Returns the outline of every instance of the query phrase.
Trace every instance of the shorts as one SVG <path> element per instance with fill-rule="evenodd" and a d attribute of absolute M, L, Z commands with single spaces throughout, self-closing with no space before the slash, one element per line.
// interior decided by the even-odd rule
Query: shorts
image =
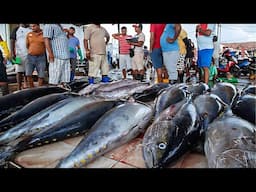
<path fill-rule="evenodd" d="M 127 69 L 125 70 L 131 69 L 131 58 L 129 54 L 125 55 L 127 54 L 120 54 L 120 55 L 119 59 L 120 57 L 119 63 L 120 69 Z"/>
<path fill-rule="evenodd" d="M 206 67 L 210 68 L 211 63 L 212 59 L 212 57 L 214 49 L 202 49 L 204 50 L 199 50 L 198 52 L 198 56 L 197 63 L 199 68 Z"/>
<path fill-rule="evenodd" d="M 45 74 L 46 64 L 46 58 L 45 54 L 37 56 L 35 56 L 28 54 L 27 59 L 27 65 L 26 63 L 25 68 L 26 76 L 32 76 L 34 70 L 36 67 L 37 74 L 38 72 L 38 77 L 40 78 L 44 78 Z"/>
<path fill-rule="evenodd" d="M 144 53 L 135 53 L 134 57 L 132 59 L 132 70 L 144 70 Z"/>
<path fill-rule="evenodd" d="M 162 68 L 163 66 L 163 58 L 161 48 L 154 48 L 152 51 L 150 57 L 151 55 L 152 62 L 155 69 Z"/>

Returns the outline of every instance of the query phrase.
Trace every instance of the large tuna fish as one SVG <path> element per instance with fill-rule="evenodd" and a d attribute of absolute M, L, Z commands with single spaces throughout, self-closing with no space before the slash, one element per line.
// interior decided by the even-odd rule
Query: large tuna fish
<path fill-rule="evenodd" d="M 64 120 L 70 114 L 74 111 L 79 109 L 80 108 L 96 99 L 97 98 L 91 97 L 72 97 L 60 101 L 55 104 L 52 105 L 38 113 L 32 116 L 28 119 L 10 129 L 6 131 L 1 135 L 0 136 L 0 145 L 3 145 L 8 143 L 20 137 L 26 137 L 31 136 L 38 132 L 39 132 L 43 129 L 45 129 L 49 128 L 54 124 L 61 120 Z"/>
<path fill-rule="evenodd" d="M 5 118 L 0 121 L 0 132 L 5 131 L 16 125 L 21 122 L 27 119 L 33 115 L 48 107 L 57 102 L 72 96 L 74 95 L 67 93 L 54 93 L 44 96 L 43 96 L 32 101 L 26 105 L 21 109 L 17 111 L 9 116 Z"/>
<path fill-rule="evenodd" d="M 114 81 L 110 83 L 106 84 L 107 83 L 100 83 L 88 85 L 88 86 L 78 92 L 79 95 L 88 95 L 94 93 L 95 91 L 98 92 L 105 92 L 105 91 L 109 92 L 113 90 L 119 89 L 121 87 L 134 84 L 136 84 L 140 81 L 134 80 L 120 80 L 118 81 Z"/>
<path fill-rule="evenodd" d="M 236 101 L 237 100 L 239 95 L 238 94 L 237 88 L 232 84 L 231 83 L 221 82 L 223 83 L 218 83 L 211 89 L 211 93 L 216 95 L 225 103 L 230 106 L 231 106 L 235 105 Z"/>
<path fill-rule="evenodd" d="M 249 95 L 244 95 L 240 98 L 236 104 L 232 109 L 233 113 L 242 118 L 256 125 L 256 112 L 255 114 L 256 106 L 256 96 L 248 94 Z"/>
<path fill-rule="evenodd" d="M 165 83 L 156 83 L 158 84 L 154 84 L 143 90 L 139 90 L 139 91 L 134 93 L 132 96 L 132 98 L 138 101 L 145 102 L 147 102 L 154 101 L 157 96 L 158 96 L 161 91 L 170 86 L 169 84 Z"/>
<path fill-rule="evenodd" d="M 110 91 L 118 89 L 125 86 L 139 83 L 141 81 L 135 80 L 125 79 L 127 80 L 122 80 L 114 81 L 110 83 L 106 84 L 103 84 L 103 86 L 100 86 L 98 89 L 97 87 L 97 91 L 103 92 L 106 91 Z"/>
<path fill-rule="evenodd" d="M 18 151 L 24 150 L 30 148 L 32 148 L 36 146 L 40 146 L 58 141 L 68 138 L 80 135 L 89 130 L 102 115 L 120 103 L 117 101 L 105 100 L 97 101 L 97 100 L 87 104 L 75 111 L 65 118 L 65 121 L 60 121 L 49 129 L 45 131 L 44 130 L 23 141 L 16 147 Z"/>
<path fill-rule="evenodd" d="M 0 153 L 0 164 L 4 164 L 6 160 L 11 158 L 18 152 L 20 152 L 30 148 L 41 146 L 47 144 L 66 139 L 67 138 L 74 137 L 83 134 L 91 128 L 94 124 L 104 113 L 108 111 L 120 103 L 117 101 L 107 101 L 101 100 L 103 101 L 93 101 L 85 105 L 72 113 L 66 117 L 64 121 L 61 121 L 45 131 L 44 130 L 32 136 L 18 142 L 16 140 L 12 142 L 8 143 L 8 145 L 1 148 Z"/>
<path fill-rule="evenodd" d="M 147 89 L 149 85 L 149 83 L 141 82 L 136 82 L 138 83 L 132 84 L 131 83 L 121 87 L 113 89 L 114 90 L 105 91 L 101 91 L 101 89 L 97 89 L 94 93 L 93 95 L 94 95 L 108 99 L 118 99 L 127 98 L 137 91 Z"/>
<path fill-rule="evenodd" d="M 185 92 L 186 87 L 180 86 L 181 85 L 177 86 L 173 86 L 168 88 L 159 95 L 156 101 L 155 108 L 155 112 L 154 117 L 157 118 L 163 110 L 170 106 L 171 105 L 183 100 L 186 96 L 186 90 Z"/>
<path fill-rule="evenodd" d="M 164 167 L 174 162 L 190 149 L 191 149 L 198 139 L 200 135 L 200 132 L 198 124 L 198 118 L 195 106 L 190 100 L 181 106 L 177 113 L 173 116 L 171 112 L 169 116 L 164 118 L 160 118 L 163 113 L 161 113 L 160 117 L 147 129 L 145 134 L 143 138 L 143 145 L 142 143 L 143 151 L 143 155 L 145 163 L 148 168 L 155 168 Z"/>
<path fill-rule="evenodd" d="M 221 117 L 217 119 L 210 124 L 207 132 L 206 133 L 205 150 L 205 154 L 210 168 L 256 168 L 256 143 L 255 126 L 247 121 L 240 118 L 231 114 L 233 112 L 229 111 Z"/>
<path fill-rule="evenodd" d="M 50 94 L 55 93 L 59 93 L 66 92 L 67 90 L 56 86 L 50 87 L 39 87 L 18 91 L 14 93 L 10 94 L 0 97 L 0 120 L 14 112 L 20 109 L 25 105 L 37 98 Z"/>
<path fill-rule="evenodd" d="M 146 105 L 138 103 L 126 103 L 121 105 L 114 108 L 103 115 L 94 125 L 87 134 L 71 153 L 67 157 L 60 161 L 57 167 L 60 168 L 72 168 L 85 166 L 96 158 L 111 150 L 124 144 L 128 142 L 132 139 L 136 137 L 141 133 L 144 132 L 150 121 L 151 120 L 153 111 L 152 108 Z"/>

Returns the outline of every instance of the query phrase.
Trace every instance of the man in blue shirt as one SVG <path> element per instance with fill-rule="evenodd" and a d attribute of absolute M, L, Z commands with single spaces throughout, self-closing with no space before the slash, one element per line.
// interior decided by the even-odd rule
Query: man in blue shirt
<path fill-rule="evenodd" d="M 165 28 L 162 34 L 160 39 L 160 43 L 163 54 L 163 62 L 168 72 L 169 80 L 171 84 L 176 83 L 178 78 L 177 65 L 177 64 L 179 57 L 179 48 L 178 41 L 177 39 L 180 33 L 181 29 L 181 25 L 179 24 L 166 24 Z"/>
<path fill-rule="evenodd" d="M 68 43 L 70 54 L 70 59 L 71 71 L 70 80 L 72 81 L 74 80 L 75 72 L 77 61 L 77 53 L 80 57 L 80 61 L 84 60 L 83 59 L 82 53 L 80 47 L 80 43 L 78 38 L 74 36 L 75 32 L 75 28 L 74 27 L 70 27 L 68 31 Z"/>

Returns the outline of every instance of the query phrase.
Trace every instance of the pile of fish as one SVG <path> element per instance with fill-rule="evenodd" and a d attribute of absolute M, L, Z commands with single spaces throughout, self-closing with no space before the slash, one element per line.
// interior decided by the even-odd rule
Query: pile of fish
<path fill-rule="evenodd" d="M 119 80 L 108 83 L 100 83 L 89 85 L 87 81 L 76 81 L 65 85 L 66 89 L 58 87 L 44 87 L 24 90 L 16 93 L 7 95 L 0 98 L 0 166 L 4 165 L 22 151 L 59 141 L 72 137 L 83 135 L 83 139 L 69 155 L 60 160 L 56 168 L 76 168 L 83 167 L 105 153 L 130 141 L 140 134 L 144 134 L 142 142 L 142 152 L 146 167 L 151 168 L 166 167 L 175 163 L 183 155 L 196 147 L 201 146 L 208 162 L 209 167 L 256 167 L 255 103 L 256 103 L 255 85 L 250 85 L 239 91 L 232 83 L 217 83 L 209 92 L 209 87 L 205 83 L 191 84 L 181 84 L 171 85 L 162 83 L 158 84 L 151 84 L 134 80 Z"/>

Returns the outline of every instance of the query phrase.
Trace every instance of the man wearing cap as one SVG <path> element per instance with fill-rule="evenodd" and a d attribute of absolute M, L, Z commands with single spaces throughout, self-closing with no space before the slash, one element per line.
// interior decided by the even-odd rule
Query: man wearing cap
<path fill-rule="evenodd" d="M 143 59 L 144 61 L 144 54 L 143 47 L 145 40 L 145 35 L 142 31 L 142 24 L 136 24 L 132 26 L 134 27 L 137 34 L 133 37 L 138 38 L 138 42 L 129 42 L 130 45 L 134 46 L 134 55 L 132 59 L 132 69 L 133 79 L 139 80 L 143 81 L 145 71 L 144 70 Z"/>

